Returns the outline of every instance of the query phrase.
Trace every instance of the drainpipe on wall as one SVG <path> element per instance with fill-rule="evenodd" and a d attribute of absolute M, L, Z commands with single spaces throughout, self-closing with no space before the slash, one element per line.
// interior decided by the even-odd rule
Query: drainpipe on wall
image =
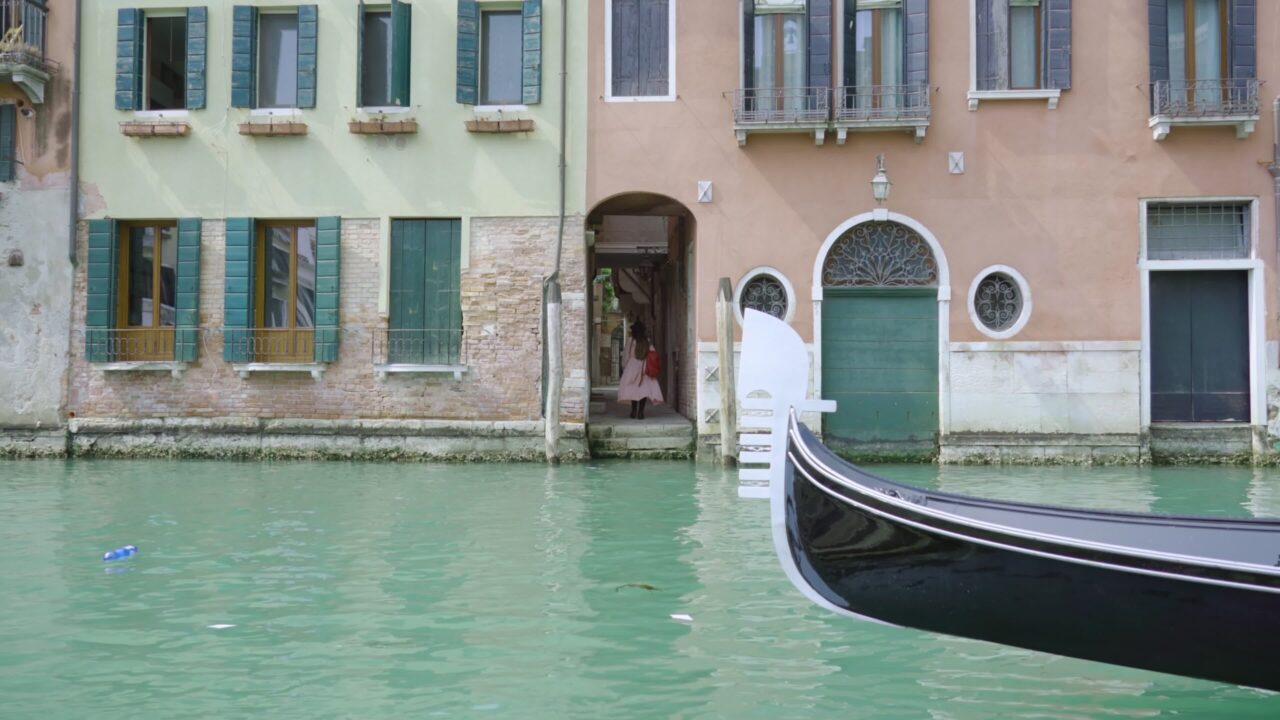
<path fill-rule="evenodd" d="M 545 426 L 545 453 L 548 463 L 559 463 L 559 442 L 561 434 L 560 410 L 564 371 L 561 320 L 561 290 L 559 278 L 565 227 L 566 205 L 567 67 L 567 40 L 569 32 L 567 9 L 567 0 L 561 0 L 560 85 L 559 191 L 558 231 L 553 272 L 544 283 L 543 302 L 544 312 L 545 372 L 543 380 L 546 389 L 544 410 Z"/>
<path fill-rule="evenodd" d="M 76 256 L 79 194 L 79 141 L 80 99 L 79 84 L 80 76 L 82 0 L 76 0 L 74 8 L 75 15 L 73 28 L 73 48 L 71 108 L 70 174 L 69 229 L 68 258 L 73 268 L 77 260 Z"/>
<path fill-rule="evenodd" d="M 1275 213 L 1274 220 L 1276 224 L 1277 242 L 1277 262 L 1280 267 L 1280 95 L 1273 102 L 1273 159 L 1268 169 L 1273 178 L 1273 190 L 1275 202 Z"/>

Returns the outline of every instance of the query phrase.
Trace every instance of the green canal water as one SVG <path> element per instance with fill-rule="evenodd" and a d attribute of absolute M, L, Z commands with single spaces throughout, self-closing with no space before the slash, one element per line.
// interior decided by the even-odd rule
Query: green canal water
<path fill-rule="evenodd" d="M 928 718 L 1280 718 L 1280 695 L 1050 656 L 834 617 L 809 605 L 783 578 L 766 535 L 767 504 L 737 499 L 733 476 L 683 463 L 616 463 L 573 466 L 357 464 L 78 461 L 0 463 L 0 717 L 9 718 Z M 882 467 L 888 476 L 959 492 L 1076 505 L 1229 515 L 1280 515 L 1280 472 L 1229 468 L 948 468 Z M 100 553 L 131 542 L 141 549 L 135 559 L 103 564 Z"/>

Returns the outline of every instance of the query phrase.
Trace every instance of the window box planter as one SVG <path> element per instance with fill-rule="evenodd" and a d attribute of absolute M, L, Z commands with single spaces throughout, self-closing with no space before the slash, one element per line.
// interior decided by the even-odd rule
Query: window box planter
<path fill-rule="evenodd" d="M 125 137 L 144 138 L 177 138 L 189 136 L 191 129 L 190 124 L 185 121 L 169 120 L 171 121 L 126 121 L 120 123 L 120 131 Z"/>
<path fill-rule="evenodd" d="M 306 123 L 298 121 L 288 121 L 284 122 L 244 122 L 239 125 L 239 131 L 240 135 L 257 136 L 305 136 L 308 129 Z"/>
<path fill-rule="evenodd" d="M 348 123 L 350 134 L 380 135 L 415 134 L 419 131 L 417 120 L 353 120 Z"/>

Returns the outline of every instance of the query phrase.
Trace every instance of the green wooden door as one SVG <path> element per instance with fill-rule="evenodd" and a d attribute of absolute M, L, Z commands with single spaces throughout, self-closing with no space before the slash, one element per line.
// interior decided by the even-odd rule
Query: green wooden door
<path fill-rule="evenodd" d="M 938 309 L 936 288 L 882 289 L 827 288 L 822 305 L 822 397 L 837 401 L 837 412 L 824 416 L 824 440 L 833 447 L 858 456 L 931 456 L 935 453 L 938 428 Z"/>
<path fill-rule="evenodd" d="M 391 276 L 389 329 L 387 347 L 388 362 L 401 364 L 457 365 L 461 363 L 461 316 L 459 291 L 460 269 L 460 220 L 393 220 L 391 236 Z"/>
<path fill-rule="evenodd" d="M 1151 418 L 1153 422 L 1246 422 L 1250 421 L 1248 305 L 1248 279 L 1245 271 L 1179 271 L 1151 273 L 1150 279 L 1151 365 Z"/>

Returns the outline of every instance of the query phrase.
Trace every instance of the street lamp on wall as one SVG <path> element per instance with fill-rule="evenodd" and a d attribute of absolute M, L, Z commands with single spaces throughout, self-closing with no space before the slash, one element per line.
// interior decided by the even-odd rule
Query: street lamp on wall
<path fill-rule="evenodd" d="M 873 196 L 878 205 L 882 206 L 888 200 L 892 183 L 890 181 L 887 176 L 885 166 L 885 157 L 882 152 L 878 157 L 878 170 L 876 175 L 871 181 Z"/>

